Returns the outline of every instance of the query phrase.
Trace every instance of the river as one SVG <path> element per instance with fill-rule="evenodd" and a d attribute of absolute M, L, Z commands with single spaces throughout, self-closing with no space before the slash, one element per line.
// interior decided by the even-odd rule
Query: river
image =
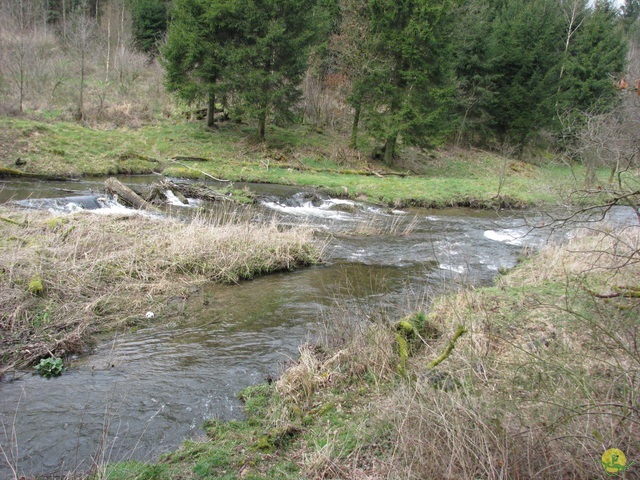
<path fill-rule="evenodd" d="M 513 267 L 524 248 L 538 248 L 548 240 L 550 232 L 544 229 L 531 230 L 527 225 L 538 221 L 534 212 L 411 209 L 394 211 L 366 204 L 326 198 L 310 190 L 272 185 L 247 185 L 263 199 L 254 209 L 258 215 L 275 215 L 282 224 L 310 224 L 326 238 L 325 265 L 267 276 L 237 285 L 209 285 L 181 303 L 178 316 L 160 319 L 144 328 L 101 340 L 92 355 L 75 359 L 61 377 L 48 380 L 28 372 L 15 372 L 0 381 L 0 446 L 0 478 L 12 477 L 11 465 L 19 475 L 54 474 L 88 471 L 92 466 L 122 459 L 153 460 L 161 453 L 177 448 L 184 439 L 202 436 L 200 426 L 208 417 L 226 420 L 242 418 L 242 407 L 236 396 L 241 389 L 276 376 L 289 361 L 296 358 L 298 345 L 316 338 L 333 316 L 346 312 L 361 317 L 387 316 L 392 319 L 426 304 L 436 293 L 462 285 L 489 284 L 501 268 Z M 11 201 L 35 208 L 66 212 L 88 207 L 101 214 L 123 209 L 99 195 L 104 179 L 86 179 L 76 182 L 38 182 L 13 180 L 0 183 L 0 202 Z M 129 185 L 153 183 L 155 176 L 119 177 Z M 189 207 L 174 206 L 173 215 L 188 215 Z"/>

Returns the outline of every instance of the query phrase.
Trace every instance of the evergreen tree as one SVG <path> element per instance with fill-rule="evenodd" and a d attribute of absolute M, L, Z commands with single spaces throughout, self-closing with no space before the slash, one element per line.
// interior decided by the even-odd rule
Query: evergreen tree
<path fill-rule="evenodd" d="M 451 80 L 451 45 L 452 10 L 450 1 L 432 2 L 425 0 L 371 0 L 369 4 L 370 36 L 369 53 L 371 60 L 371 68 L 365 83 L 373 88 L 373 99 L 367 102 L 367 122 L 373 134 L 384 140 L 384 161 L 392 164 L 399 136 L 405 142 L 427 145 L 436 143 L 445 136 L 450 125 L 449 117 L 453 88 Z"/>
<path fill-rule="evenodd" d="M 616 10 L 610 2 L 599 0 L 588 14 L 568 50 L 569 56 L 566 63 L 566 73 L 563 77 L 560 85 L 561 91 L 559 102 L 561 108 L 585 112 L 595 107 L 607 109 L 616 102 L 617 94 L 613 79 L 615 75 L 623 72 L 626 54 L 626 45 L 622 29 L 618 23 Z"/>
<path fill-rule="evenodd" d="M 347 100 L 354 110 L 351 132 L 350 145 L 353 149 L 357 147 L 358 133 L 363 104 L 372 100 L 373 86 L 369 84 L 372 77 L 371 70 L 374 62 L 371 54 L 370 45 L 368 6 L 368 0 L 340 0 L 340 21 L 337 31 L 331 36 L 330 48 L 335 58 L 339 70 L 350 83 L 350 90 L 347 96 Z"/>
<path fill-rule="evenodd" d="M 207 125 L 213 127 L 216 98 L 224 95 L 228 92 L 230 85 L 229 65 L 234 57 L 234 46 L 241 37 L 239 9 L 242 3 L 235 0 L 175 0 L 171 15 L 171 20 L 167 35 L 167 42 L 162 51 L 166 85 L 168 90 L 177 94 L 179 98 L 191 104 L 202 99 L 207 99 Z"/>
<path fill-rule="evenodd" d="M 277 120 L 288 121 L 292 119 L 292 110 L 302 97 L 299 87 L 303 75 L 307 67 L 309 48 L 318 39 L 317 34 L 321 25 L 326 25 L 326 18 L 315 0 L 250 0 L 242 3 L 241 16 L 241 24 L 242 36 L 234 53 L 233 86 L 241 101 L 240 111 L 256 119 L 258 126 L 258 137 L 264 140 L 268 116 L 273 113 Z"/>
<path fill-rule="evenodd" d="M 157 53 L 157 45 L 159 40 L 165 35 L 167 26 L 167 7 L 164 0 L 131 0 L 132 26 L 133 34 L 137 47 L 141 50 L 148 53 Z"/>
<path fill-rule="evenodd" d="M 629 31 L 640 15 L 640 0 L 625 0 L 625 1 L 621 8 L 622 16 L 622 20 L 626 30 Z"/>
<path fill-rule="evenodd" d="M 456 136 L 456 142 L 460 143 L 464 138 L 472 144 L 488 143 L 493 136 L 490 126 L 491 120 L 489 110 L 495 95 L 495 84 L 496 76 L 494 60 L 489 51 L 489 42 L 495 11 L 487 0 L 471 0 L 463 2 L 456 11 L 456 20 L 453 52 L 456 86 L 456 109 L 458 130 Z"/>
<path fill-rule="evenodd" d="M 505 0 L 500 3 L 492 25 L 488 48 L 493 64 L 495 92 L 488 110 L 491 117 L 491 126 L 500 141 L 523 147 L 530 133 L 553 123 L 554 119 L 557 85 L 560 74 L 562 56 L 561 55 L 564 26 L 563 15 L 556 0 Z"/>

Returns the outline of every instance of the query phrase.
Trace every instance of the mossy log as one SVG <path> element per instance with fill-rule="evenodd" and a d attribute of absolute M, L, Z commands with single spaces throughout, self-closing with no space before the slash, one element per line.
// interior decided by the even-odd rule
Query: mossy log
<path fill-rule="evenodd" d="M 149 203 L 132 190 L 113 177 L 109 177 L 105 182 L 105 187 L 108 192 L 117 196 L 126 204 L 134 208 L 142 209 L 155 212 L 159 210 Z"/>
<path fill-rule="evenodd" d="M 36 179 L 41 180 L 64 181 L 69 181 L 74 180 L 73 178 L 65 177 L 54 175 L 34 174 L 36 173 L 25 172 L 17 169 L 5 167 L 0 166 L 0 178 L 7 178 L 15 177 Z"/>
<path fill-rule="evenodd" d="M 583 289 L 589 294 L 597 298 L 605 299 L 620 298 L 640 298 L 640 286 L 613 286 L 613 292 L 607 293 L 600 293 L 583 286 Z"/>
<path fill-rule="evenodd" d="M 456 331 L 450 342 L 440 356 L 435 359 L 428 364 L 426 368 L 430 369 L 434 368 L 448 358 L 454 348 L 459 337 L 466 333 L 466 330 L 464 326 L 460 326 Z"/>
<path fill-rule="evenodd" d="M 182 161 L 203 162 L 207 162 L 210 160 L 202 157 L 184 156 L 175 156 L 171 159 L 178 162 Z"/>
<path fill-rule="evenodd" d="M 20 226 L 21 226 L 25 225 L 21 222 L 14 220 L 10 218 L 0 216 L 0 221 L 3 221 L 12 224 Z"/>
<path fill-rule="evenodd" d="M 27 176 L 29 175 L 26 173 L 16 169 L 5 167 L 0 167 L 0 178 L 6 177 Z"/>

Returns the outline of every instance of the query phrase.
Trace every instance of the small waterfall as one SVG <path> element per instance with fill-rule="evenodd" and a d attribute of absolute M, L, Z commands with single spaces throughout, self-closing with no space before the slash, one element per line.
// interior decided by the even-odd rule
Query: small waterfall
<path fill-rule="evenodd" d="M 126 210 L 126 207 L 122 205 L 113 197 L 105 195 L 81 195 L 79 196 L 72 196 L 56 198 L 31 198 L 12 202 L 23 207 L 36 209 L 47 210 L 54 213 L 71 213 L 83 210 L 98 210 L 121 211 Z"/>

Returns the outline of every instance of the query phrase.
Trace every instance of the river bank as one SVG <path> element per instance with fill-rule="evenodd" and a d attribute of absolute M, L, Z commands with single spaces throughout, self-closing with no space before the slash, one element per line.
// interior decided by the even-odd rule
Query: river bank
<path fill-rule="evenodd" d="M 138 128 L 93 129 L 69 122 L 50 123 L 22 118 L 0 117 L 0 167 L 9 176 L 18 171 L 31 175 L 65 177 L 162 172 L 171 177 L 204 178 L 204 174 L 225 180 L 271 183 L 315 187 L 333 196 L 364 200 L 397 208 L 411 206 L 431 207 L 468 206 L 479 208 L 509 207 L 516 208 L 566 202 L 569 193 L 582 186 L 584 174 L 580 167 L 567 165 L 560 158 L 542 157 L 528 163 L 484 151 L 451 148 L 429 151 L 406 148 L 392 168 L 369 157 L 374 145 L 364 144 L 357 150 L 347 148 L 347 138 L 338 134 L 324 133 L 301 125 L 282 129 L 274 126 L 266 142 L 255 142 L 252 129 L 242 125 L 224 124 L 212 132 L 199 124 L 166 120 Z"/>
<path fill-rule="evenodd" d="M 187 222 L 169 218 L 160 218 L 130 211 L 114 215 L 99 215 L 88 213 L 61 215 L 0 205 L 0 329 L 2 333 L 0 373 L 15 367 L 30 367 L 43 358 L 69 356 L 85 352 L 92 334 L 127 328 L 150 321 L 146 316 L 149 311 L 155 317 L 170 315 L 176 299 L 190 295 L 206 282 L 232 283 L 273 272 L 291 269 L 320 262 L 321 246 L 313 240 L 313 232 L 306 227 L 281 229 L 274 223 L 256 222 L 237 209 L 201 215 Z"/>
<path fill-rule="evenodd" d="M 155 464 L 127 462 L 107 466 L 98 473 L 109 479 L 152 478 L 272 479 L 369 478 L 536 478 L 599 478 L 606 474 L 600 458 L 607 449 L 616 448 L 626 453 L 629 469 L 639 468 L 630 462 L 640 457 L 638 434 L 640 400 L 636 383 L 640 358 L 636 339 L 640 329 L 637 280 L 640 276 L 637 259 L 640 240 L 637 226 L 613 230 L 605 226 L 581 232 L 565 246 L 549 246 L 498 280 L 496 286 L 441 296 L 426 314 L 420 311 L 406 317 L 370 322 L 349 311 L 336 316 L 323 343 L 301 345 L 299 358 L 276 382 L 248 388 L 241 393 L 247 417 L 244 421 L 222 422 L 210 419 L 205 425 L 206 437 L 185 442 L 180 449 L 163 457 Z"/>

